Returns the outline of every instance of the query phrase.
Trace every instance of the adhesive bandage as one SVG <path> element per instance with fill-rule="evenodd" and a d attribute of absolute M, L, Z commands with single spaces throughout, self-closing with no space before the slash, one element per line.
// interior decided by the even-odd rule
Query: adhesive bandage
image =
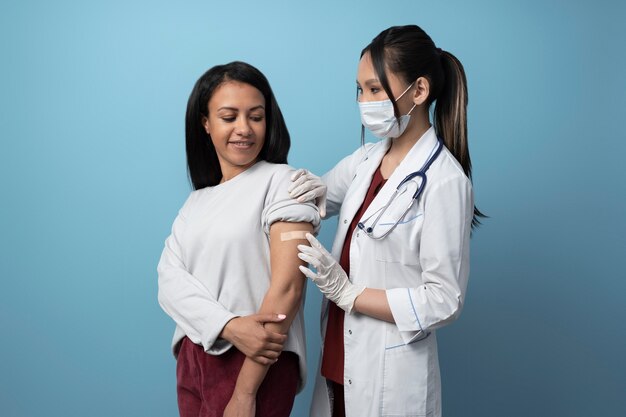
<path fill-rule="evenodd" d="M 306 240 L 306 231 L 292 231 L 288 232 L 284 232 L 280 234 L 280 237 L 281 241 L 298 240 Z"/>

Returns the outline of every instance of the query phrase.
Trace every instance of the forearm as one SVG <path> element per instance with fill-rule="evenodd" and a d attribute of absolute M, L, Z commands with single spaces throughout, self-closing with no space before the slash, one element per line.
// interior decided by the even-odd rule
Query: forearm
<path fill-rule="evenodd" d="M 385 290 L 379 289 L 366 288 L 355 300 L 354 304 L 353 311 L 362 314 L 381 320 L 393 323 L 395 322 L 389 304 Z"/>
<path fill-rule="evenodd" d="M 235 388 L 234 395 L 250 395 L 255 396 L 271 365 L 263 365 L 256 362 L 250 358 L 246 357 L 239 373 Z"/>
<path fill-rule="evenodd" d="M 278 288 L 272 287 L 268 290 L 261 307 L 258 313 L 272 313 L 285 314 L 286 318 L 282 321 L 278 323 L 266 323 L 264 328 L 277 333 L 286 334 L 290 327 L 291 323 L 297 314 L 301 304 L 301 296 L 305 282 L 303 278 L 299 278 L 295 284 Z M 268 370 L 270 365 L 262 365 L 248 358 L 246 358 L 239 374 L 235 389 L 236 393 L 246 395 L 255 394 L 263 380 Z"/>
<path fill-rule="evenodd" d="M 306 282 L 304 277 L 298 277 L 293 286 L 280 288 L 270 288 L 267 293 L 260 308 L 259 313 L 279 314 L 283 314 L 287 317 L 283 321 L 274 323 L 266 323 L 265 326 L 268 330 L 278 333 L 285 334 L 288 332 L 292 322 L 296 316 L 300 308 L 302 300 L 302 295 Z"/>

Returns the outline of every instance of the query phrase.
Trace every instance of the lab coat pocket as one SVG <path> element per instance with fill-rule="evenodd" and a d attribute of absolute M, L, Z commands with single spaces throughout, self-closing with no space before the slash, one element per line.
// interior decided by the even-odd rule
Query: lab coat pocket
<path fill-rule="evenodd" d="M 415 210 L 410 210 L 405 217 L 407 221 L 400 223 L 384 238 L 375 242 L 376 248 L 375 254 L 378 261 L 393 262 L 408 265 L 415 265 L 419 263 L 418 251 L 419 249 L 419 236 L 422 223 L 423 215 Z M 391 227 L 397 219 L 393 220 L 388 215 L 380 219 L 383 227 Z"/>
<path fill-rule="evenodd" d="M 425 345 L 427 341 L 421 341 L 406 345 L 390 346 L 385 349 L 381 412 L 382 416 L 429 416 L 433 410 L 428 410 L 427 403 L 429 364 L 428 350 Z"/>

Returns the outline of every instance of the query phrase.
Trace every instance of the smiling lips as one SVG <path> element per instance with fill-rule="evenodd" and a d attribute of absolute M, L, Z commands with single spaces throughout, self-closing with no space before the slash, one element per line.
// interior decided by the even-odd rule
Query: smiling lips
<path fill-rule="evenodd" d="M 236 148 L 241 149 L 247 149 L 251 148 L 254 144 L 254 142 L 252 141 L 229 141 L 228 144 L 232 145 Z"/>

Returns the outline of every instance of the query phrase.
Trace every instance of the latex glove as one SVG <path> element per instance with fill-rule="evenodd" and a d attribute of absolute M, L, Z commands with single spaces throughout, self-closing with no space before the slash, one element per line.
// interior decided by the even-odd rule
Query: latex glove
<path fill-rule="evenodd" d="M 341 308 L 349 314 L 353 308 L 355 299 L 364 291 L 365 287 L 353 284 L 349 279 L 346 273 L 332 256 L 311 233 L 307 233 L 306 237 L 311 246 L 299 245 L 297 247 L 299 251 L 298 257 L 315 268 L 318 272 L 314 272 L 310 269 L 304 266 L 299 267 L 302 273 L 312 280 L 329 300 L 334 302 Z"/>
<path fill-rule="evenodd" d="M 288 189 L 291 198 L 297 199 L 301 203 L 310 201 L 314 201 L 318 208 L 322 219 L 326 214 L 326 199 L 327 187 L 319 177 L 304 169 L 297 169 L 291 177 L 292 183 Z"/>

